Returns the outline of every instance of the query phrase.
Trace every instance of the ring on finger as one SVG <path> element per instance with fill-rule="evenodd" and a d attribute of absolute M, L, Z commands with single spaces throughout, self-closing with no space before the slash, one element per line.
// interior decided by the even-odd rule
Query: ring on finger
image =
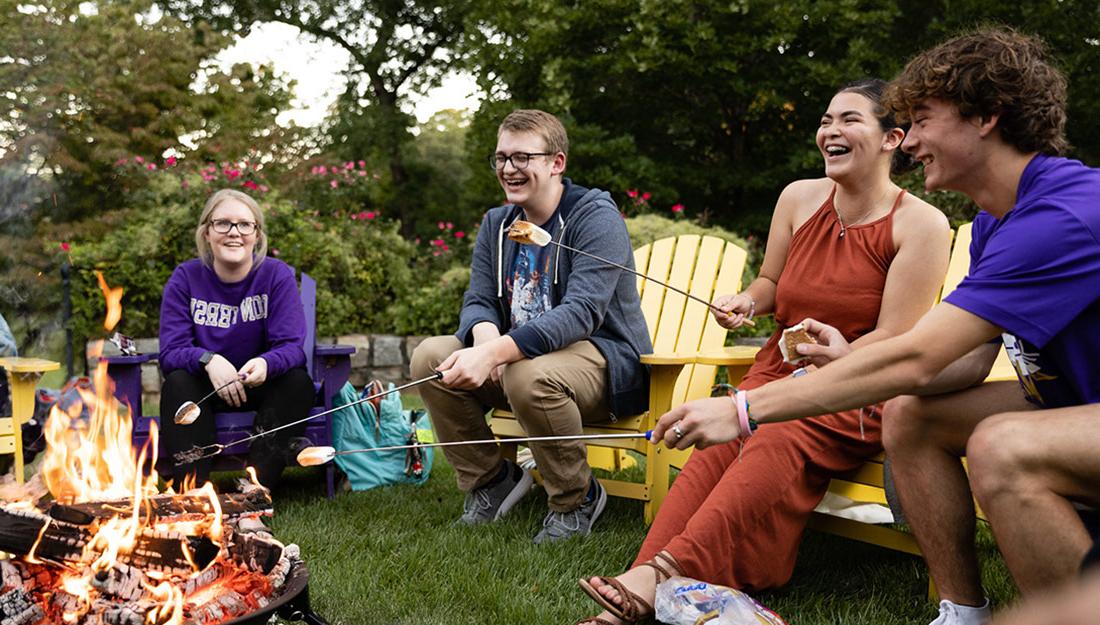
<path fill-rule="evenodd" d="M 676 436 L 677 440 L 679 440 L 683 438 L 685 434 L 681 428 L 679 422 L 677 422 L 672 429 Z"/>

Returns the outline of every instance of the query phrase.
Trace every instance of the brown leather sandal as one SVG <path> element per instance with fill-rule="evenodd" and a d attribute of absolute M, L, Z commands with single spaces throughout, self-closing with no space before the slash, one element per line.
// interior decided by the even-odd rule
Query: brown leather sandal
<path fill-rule="evenodd" d="M 621 598 L 618 604 L 612 602 L 589 583 L 588 579 L 582 579 L 578 581 L 580 588 L 603 608 L 617 618 L 628 623 L 636 623 L 653 617 L 655 613 L 652 605 L 633 592 L 626 588 L 624 584 L 614 577 L 595 576 L 600 581 L 616 590 Z M 652 568 L 655 572 L 656 586 L 671 577 L 679 574 L 679 565 L 672 556 L 663 551 L 656 554 L 654 558 L 640 565 Z M 604 619 L 593 618 L 579 620 L 577 624 L 594 622 L 598 625 L 612 625 Z"/>

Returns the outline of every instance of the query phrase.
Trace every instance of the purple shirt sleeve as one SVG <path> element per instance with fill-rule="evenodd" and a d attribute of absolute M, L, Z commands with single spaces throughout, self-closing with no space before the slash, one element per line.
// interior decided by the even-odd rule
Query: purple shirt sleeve
<path fill-rule="evenodd" d="M 1100 249 L 1090 230 L 1071 212 L 1053 202 L 1029 206 L 1026 211 L 1006 218 L 975 248 L 981 256 L 973 259 L 968 275 L 954 292 L 945 297 L 945 301 L 968 311 L 1041 348 L 1092 304 L 1100 287 Z"/>
<path fill-rule="evenodd" d="M 207 350 L 196 346 L 190 309 L 190 288 L 182 265 L 175 269 L 164 288 L 161 305 L 159 339 L 159 363 L 164 376 L 177 369 L 183 369 L 194 375 L 204 372 L 198 358 Z"/>
<path fill-rule="evenodd" d="M 267 328 L 268 350 L 259 355 L 267 362 L 269 378 L 281 375 L 293 368 L 305 366 L 306 360 L 303 346 L 306 332 L 304 313 L 293 271 L 288 267 L 281 267 L 273 282 L 270 294 L 270 307 Z"/>

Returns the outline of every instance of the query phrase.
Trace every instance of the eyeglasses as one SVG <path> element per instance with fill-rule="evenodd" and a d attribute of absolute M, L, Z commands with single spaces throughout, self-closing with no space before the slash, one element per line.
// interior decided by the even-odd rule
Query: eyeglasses
<path fill-rule="evenodd" d="M 525 152 L 517 152 L 510 155 L 500 153 L 489 156 L 489 162 L 494 170 L 501 170 L 505 168 L 506 163 L 510 161 L 515 169 L 522 170 L 526 169 L 532 157 L 541 156 L 549 156 L 555 154 L 546 152 L 531 153 Z"/>
<path fill-rule="evenodd" d="M 215 232 L 221 234 L 228 234 L 235 226 L 240 236 L 247 236 L 256 232 L 259 228 L 255 222 L 249 221 L 234 222 L 224 219 L 219 219 L 211 221 L 210 225 Z"/>

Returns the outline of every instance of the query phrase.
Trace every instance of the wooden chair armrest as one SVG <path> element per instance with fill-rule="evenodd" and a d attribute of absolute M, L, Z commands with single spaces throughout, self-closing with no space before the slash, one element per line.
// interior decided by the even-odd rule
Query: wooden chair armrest
<path fill-rule="evenodd" d="M 661 353 L 645 354 L 641 355 L 640 359 L 642 363 L 650 365 L 679 365 L 681 366 L 694 363 L 696 354 L 690 353 L 684 353 L 667 352 Z"/>
<path fill-rule="evenodd" d="M 756 355 L 760 347 L 739 345 L 726 347 L 719 351 L 711 351 L 695 354 L 691 362 L 697 364 L 702 364 L 718 366 L 749 366 L 753 364 Z"/>

